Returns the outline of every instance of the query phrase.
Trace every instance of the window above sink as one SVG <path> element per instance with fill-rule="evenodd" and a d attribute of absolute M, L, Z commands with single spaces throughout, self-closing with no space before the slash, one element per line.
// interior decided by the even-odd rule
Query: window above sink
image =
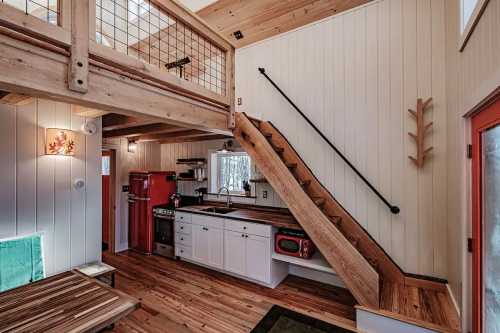
<path fill-rule="evenodd" d="M 210 174 L 211 178 L 210 185 L 210 193 L 217 193 L 220 189 L 224 187 L 228 189 L 230 195 L 245 195 L 245 190 L 243 186 L 243 182 L 249 182 L 252 175 L 252 162 L 250 157 L 245 151 L 221 152 L 213 151 L 215 152 L 211 152 L 210 161 Z M 226 194 L 225 190 L 222 194 Z"/>

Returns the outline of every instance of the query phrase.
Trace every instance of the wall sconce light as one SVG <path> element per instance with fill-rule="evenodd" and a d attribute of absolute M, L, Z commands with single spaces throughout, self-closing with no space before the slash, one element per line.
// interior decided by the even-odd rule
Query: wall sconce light
<path fill-rule="evenodd" d="M 135 153 L 137 149 L 137 145 L 136 141 L 130 140 L 128 141 L 128 145 L 127 149 L 129 153 Z"/>
<path fill-rule="evenodd" d="M 77 134 L 73 131 L 65 129 L 53 128 L 46 128 L 46 139 L 45 154 L 49 155 L 75 156 L 76 143 L 75 140 Z"/>

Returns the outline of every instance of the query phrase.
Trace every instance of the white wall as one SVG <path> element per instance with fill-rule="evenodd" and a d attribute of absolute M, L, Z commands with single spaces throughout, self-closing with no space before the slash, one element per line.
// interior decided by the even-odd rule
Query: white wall
<path fill-rule="evenodd" d="M 122 192 L 122 186 L 129 184 L 129 172 L 135 170 L 142 170 L 157 171 L 161 169 L 160 162 L 160 144 L 151 142 L 142 143 L 138 143 L 137 150 L 133 153 L 128 152 L 128 142 L 126 138 L 120 139 L 104 139 L 104 148 L 116 150 L 116 200 L 115 217 L 118 222 L 115 229 L 115 251 L 123 251 L 128 249 L 128 205 L 127 198 L 128 192 Z"/>
<path fill-rule="evenodd" d="M 471 294 L 470 290 L 470 269 L 471 257 L 466 248 L 466 238 L 471 236 L 470 162 L 465 157 L 465 145 L 470 142 L 470 127 L 469 120 L 462 117 L 484 98 L 500 85 L 500 0 L 490 0 L 468 43 L 462 53 L 458 51 L 459 35 L 460 31 L 459 10 L 459 0 L 448 0 L 446 4 L 447 29 L 446 34 L 447 40 L 446 49 L 448 112 L 448 160 L 447 185 L 449 189 L 448 204 L 448 225 L 447 232 L 449 236 L 448 247 L 448 278 L 454 294 L 462 309 L 469 309 L 463 316 L 463 327 L 470 327 Z"/>
<path fill-rule="evenodd" d="M 447 277 L 446 188 L 446 141 L 447 135 L 445 85 L 445 0 L 380 0 L 236 51 L 236 95 L 243 98 L 243 105 L 237 107 L 237 111 L 243 111 L 254 117 L 270 120 L 282 131 L 320 180 L 356 218 L 406 272 L 443 277 Z M 256 67 L 265 67 L 268 73 L 299 106 L 389 200 L 400 206 L 401 214 L 395 217 L 308 126 L 258 72 Z M 434 146 L 433 156 L 428 160 L 423 169 L 417 169 L 406 156 L 415 154 L 415 144 L 406 132 L 415 132 L 415 121 L 406 110 L 415 107 L 417 98 L 434 97 L 434 108 L 426 114 L 426 121 L 434 121 L 434 128 L 426 140 L 426 146 Z"/>
<path fill-rule="evenodd" d="M 28 105 L 16 107 L 0 104 L 0 238 L 29 234 L 36 232 L 44 232 L 44 250 L 48 274 L 54 274 L 84 263 L 101 259 L 101 139 L 100 120 L 98 135 L 86 136 L 81 133 L 77 136 L 77 149 L 75 157 L 49 156 L 44 155 L 45 127 L 55 127 L 79 130 L 85 119 L 72 112 L 71 105 L 62 103 L 38 99 Z M 79 190 L 73 189 L 72 181 L 79 178 L 86 180 L 86 188 Z"/>

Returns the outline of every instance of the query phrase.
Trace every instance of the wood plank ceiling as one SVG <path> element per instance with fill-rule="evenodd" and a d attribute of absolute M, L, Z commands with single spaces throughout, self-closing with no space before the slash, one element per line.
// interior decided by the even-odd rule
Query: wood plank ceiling
<path fill-rule="evenodd" d="M 216 134 L 206 131 L 195 129 L 191 129 L 164 123 L 160 123 L 146 119 L 142 119 L 118 114 L 110 113 L 102 117 L 103 139 L 114 138 L 126 138 L 131 141 L 138 142 L 145 142 L 174 143 L 204 141 L 228 138 L 228 136 L 220 134 Z"/>
<path fill-rule="evenodd" d="M 370 2 L 371 0 L 257 0 L 219 0 L 214 3 L 198 11 L 197 14 L 215 29 L 232 42 L 235 47 L 242 47 L 250 44 L 299 27 L 324 18 Z M 233 34 L 240 30 L 244 38 L 237 40 Z"/>

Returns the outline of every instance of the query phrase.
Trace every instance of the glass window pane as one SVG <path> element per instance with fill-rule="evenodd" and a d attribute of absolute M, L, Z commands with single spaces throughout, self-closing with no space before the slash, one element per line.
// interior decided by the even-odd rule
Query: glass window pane
<path fill-rule="evenodd" d="M 484 229 L 483 233 L 484 251 L 484 265 L 483 269 L 484 283 L 484 291 L 485 313 L 484 317 L 485 325 L 485 333 L 500 333 L 500 203 L 500 125 L 483 133 L 483 221 Z"/>

